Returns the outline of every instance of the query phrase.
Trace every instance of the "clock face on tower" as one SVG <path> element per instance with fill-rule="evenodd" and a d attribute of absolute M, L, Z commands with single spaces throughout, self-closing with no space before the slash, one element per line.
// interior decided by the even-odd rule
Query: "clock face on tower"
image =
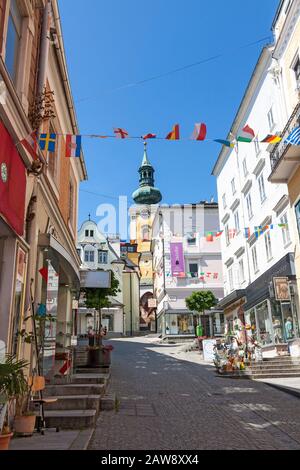
<path fill-rule="evenodd" d="M 141 218 L 146 219 L 148 219 L 150 215 L 150 211 L 147 209 L 142 209 L 140 213 Z"/>

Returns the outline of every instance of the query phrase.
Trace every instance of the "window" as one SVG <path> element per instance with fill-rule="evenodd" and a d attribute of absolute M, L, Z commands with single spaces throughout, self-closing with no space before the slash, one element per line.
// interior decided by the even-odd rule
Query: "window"
<path fill-rule="evenodd" d="M 233 272 L 231 267 L 228 271 L 229 287 L 231 292 L 232 290 L 233 292 L 234 287 L 233 282 Z"/>
<path fill-rule="evenodd" d="M 150 238 L 150 227 L 147 225 L 146 225 L 142 227 L 142 240 L 144 241 L 148 241 Z"/>
<path fill-rule="evenodd" d="M 267 115 L 268 119 L 269 127 L 270 131 L 272 131 L 274 127 L 275 124 L 274 119 L 273 110 L 273 106 L 272 106 L 269 111 Z"/>
<path fill-rule="evenodd" d="M 298 87 L 300 87 L 300 60 L 299 56 L 298 56 L 295 63 L 293 67 L 293 69 L 295 76 L 296 82 Z"/>
<path fill-rule="evenodd" d="M 98 263 L 101 264 L 107 264 L 108 260 L 108 255 L 107 251 L 99 250 L 98 251 Z"/>
<path fill-rule="evenodd" d="M 223 209 L 226 209 L 227 205 L 226 200 L 226 194 L 223 194 L 222 198 L 223 204 Z"/>
<path fill-rule="evenodd" d="M 198 264 L 196 263 L 192 263 L 190 264 L 189 265 L 189 272 L 191 273 L 191 277 L 196 278 L 198 278 Z"/>
<path fill-rule="evenodd" d="M 258 140 L 254 140 L 254 143 L 256 155 L 258 155 L 260 152 L 260 146 Z"/>
<path fill-rule="evenodd" d="M 5 61 L 7 69 L 13 81 L 16 82 L 17 76 L 17 69 L 19 52 L 21 35 L 22 17 L 17 4 L 17 0 L 11 0 L 10 7 L 8 22 L 8 26 L 6 42 L 6 46 Z"/>
<path fill-rule="evenodd" d="M 90 230 L 90 237 L 94 237 L 94 230 Z"/>
<path fill-rule="evenodd" d="M 249 221 L 253 216 L 252 201 L 250 192 L 249 192 L 246 197 L 246 200 L 247 208 L 248 215 Z"/>
<path fill-rule="evenodd" d="M 298 233 L 300 238 L 300 200 L 295 206 L 295 212 L 297 223 Z"/>
<path fill-rule="evenodd" d="M 239 213 L 237 210 L 234 214 L 234 220 L 236 233 L 238 233 L 240 230 Z"/>
<path fill-rule="evenodd" d="M 229 230 L 228 223 L 225 227 L 225 233 L 226 245 L 228 246 L 230 243 Z"/>
<path fill-rule="evenodd" d="M 89 250 L 85 251 L 85 255 L 84 260 L 86 262 L 94 262 L 94 251 L 87 251 Z"/>
<path fill-rule="evenodd" d="M 257 253 L 256 246 L 254 246 L 252 250 L 252 256 L 254 272 L 257 272 L 258 270 L 258 266 Z"/>
<path fill-rule="evenodd" d="M 244 159 L 242 164 L 243 166 L 243 173 L 245 178 L 246 178 L 248 174 L 247 163 L 246 159 Z"/>
<path fill-rule="evenodd" d="M 282 231 L 283 241 L 284 246 L 285 246 L 290 243 L 291 240 L 290 235 L 288 224 L 287 212 L 280 218 L 280 223 L 283 224 L 285 224 L 285 227 L 282 227 Z"/>
<path fill-rule="evenodd" d="M 245 280 L 245 276 L 244 267 L 243 259 L 240 259 L 239 262 L 239 279 L 241 285 Z"/>
<path fill-rule="evenodd" d="M 81 256 L 81 249 L 79 248 L 77 248 L 77 253 L 80 258 Z"/>
<path fill-rule="evenodd" d="M 264 180 L 263 174 L 262 173 L 258 179 L 259 189 L 261 203 L 263 203 L 265 201 L 266 197 L 265 189 Z"/>
<path fill-rule="evenodd" d="M 194 236 L 188 236 L 187 241 L 188 245 L 191 246 L 195 246 L 196 244 L 196 237 Z"/>
<path fill-rule="evenodd" d="M 89 230 L 85 230 L 85 236 L 88 237 L 89 235 Z"/>
<path fill-rule="evenodd" d="M 268 261 L 272 258 L 272 254 L 271 239 L 270 231 L 268 231 L 264 236 L 265 242 L 266 256 Z"/>
<path fill-rule="evenodd" d="M 234 177 L 231 181 L 232 194 L 234 195 L 236 192 L 235 182 L 235 178 Z"/>

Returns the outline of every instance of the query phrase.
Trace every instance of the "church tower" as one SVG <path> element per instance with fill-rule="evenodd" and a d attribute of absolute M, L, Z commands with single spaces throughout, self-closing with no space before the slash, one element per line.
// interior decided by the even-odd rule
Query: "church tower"
<path fill-rule="evenodd" d="M 141 166 L 140 165 L 139 172 L 140 176 L 139 183 L 139 188 L 131 195 L 136 204 L 150 205 L 154 204 L 158 204 L 162 199 L 161 193 L 158 188 L 154 188 L 154 173 L 155 171 L 148 158 L 147 153 L 147 144 L 148 143 L 144 142 L 144 154 Z"/>

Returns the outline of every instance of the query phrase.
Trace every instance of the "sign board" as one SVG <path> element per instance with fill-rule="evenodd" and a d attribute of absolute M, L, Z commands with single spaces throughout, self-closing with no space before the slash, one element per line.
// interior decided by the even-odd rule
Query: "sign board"
<path fill-rule="evenodd" d="M 77 310 L 79 307 L 79 302 L 78 300 L 74 300 L 73 298 L 72 303 L 72 308 L 73 310 Z"/>
<path fill-rule="evenodd" d="M 275 297 L 277 301 L 290 301 L 290 297 L 289 282 L 287 277 L 274 277 L 273 279 L 274 285 Z"/>
<path fill-rule="evenodd" d="M 82 288 L 110 288 L 111 286 L 111 273 L 112 272 L 108 271 L 90 270 L 92 271 L 80 271 L 81 285 Z"/>
<path fill-rule="evenodd" d="M 156 299 L 150 298 L 148 300 L 148 308 L 155 308 L 157 307 L 157 303 Z"/>
<path fill-rule="evenodd" d="M 213 362 L 214 358 L 214 353 L 213 349 L 216 343 L 216 340 L 214 339 L 206 339 L 208 340 L 203 340 L 203 357 L 204 361 Z"/>

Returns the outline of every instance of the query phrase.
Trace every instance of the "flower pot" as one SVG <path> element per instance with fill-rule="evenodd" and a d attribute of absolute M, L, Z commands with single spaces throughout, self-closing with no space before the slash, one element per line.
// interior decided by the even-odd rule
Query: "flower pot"
<path fill-rule="evenodd" d="M 14 429 L 16 434 L 19 435 L 26 436 L 30 436 L 33 434 L 35 426 L 36 416 L 37 415 L 27 415 L 23 416 L 16 416 L 14 420 Z"/>
<path fill-rule="evenodd" d="M 10 441 L 12 436 L 13 436 L 13 433 L 9 433 L 7 434 L 0 434 L 0 451 L 3 450 L 8 450 Z"/>

